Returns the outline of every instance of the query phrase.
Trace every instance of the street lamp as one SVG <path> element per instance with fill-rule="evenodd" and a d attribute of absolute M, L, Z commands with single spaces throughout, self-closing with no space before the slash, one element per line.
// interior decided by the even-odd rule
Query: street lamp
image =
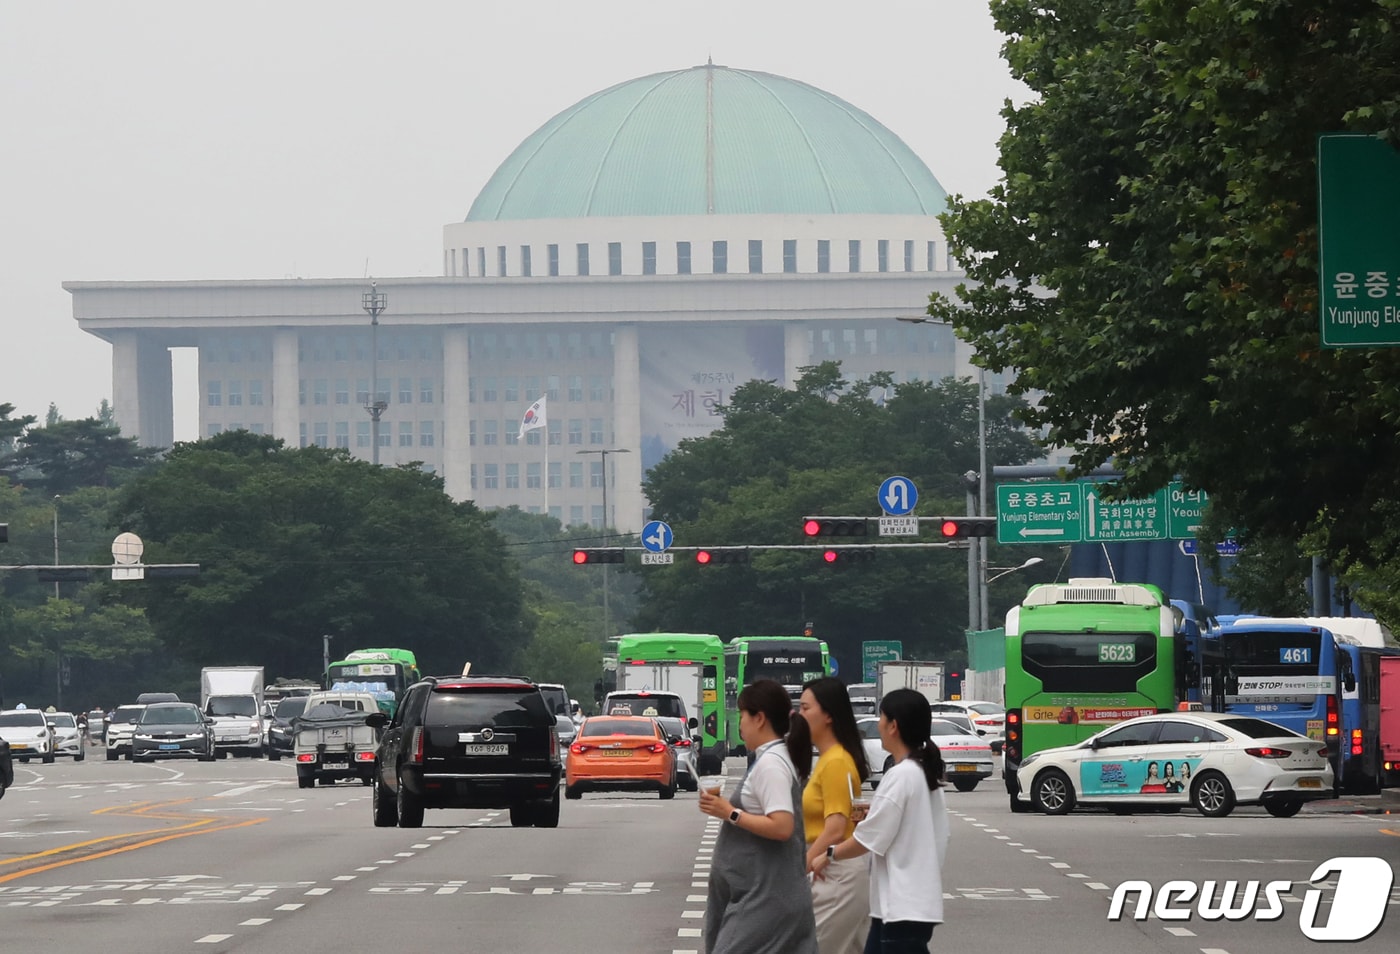
<path fill-rule="evenodd" d="M 984 575 L 984 582 L 989 584 L 1005 576 L 1023 569 L 1042 563 L 1043 559 L 1039 557 L 1031 557 L 1018 566 L 1006 568 L 1000 567 L 983 567 Z M 985 577 L 986 572 L 997 572 L 997 575 L 989 578 Z"/>
<path fill-rule="evenodd" d="M 54 495 L 53 499 L 54 503 L 53 510 L 53 562 L 56 567 L 59 563 L 59 546 L 58 523 L 58 505 L 61 495 Z M 54 595 L 56 599 L 60 596 L 59 582 L 55 579 L 54 586 Z"/>
<path fill-rule="evenodd" d="M 969 552 L 968 570 L 969 588 L 969 619 L 978 623 L 975 628 L 984 629 L 988 616 L 988 594 L 979 567 L 985 567 L 987 561 L 989 541 L 985 537 L 974 540 Z M 988 515 L 987 466 L 987 438 L 985 370 L 979 366 L 977 377 L 978 436 L 978 470 L 976 474 L 978 494 L 978 515 Z M 949 325 L 948 321 L 930 316 L 896 316 L 896 320 L 907 323 Z M 974 602 L 971 595 L 976 590 L 979 598 Z"/>
<path fill-rule="evenodd" d="M 607 456 L 611 454 L 631 453 L 629 449 L 623 448 L 577 450 L 578 455 L 600 454 L 600 468 L 602 472 L 602 498 L 603 516 L 601 529 L 606 542 L 609 517 L 607 498 L 608 481 Z M 603 606 L 605 638 L 611 638 L 609 590 L 609 564 L 603 563 Z"/>
<path fill-rule="evenodd" d="M 372 463 L 379 465 L 379 432 L 382 413 L 387 406 L 387 402 L 380 400 L 377 384 L 377 332 L 380 314 L 387 308 L 387 295 L 377 291 L 377 282 L 372 281 L 370 290 L 362 294 L 362 307 L 371 317 L 371 386 L 368 403 L 366 407 L 371 419 Z"/>

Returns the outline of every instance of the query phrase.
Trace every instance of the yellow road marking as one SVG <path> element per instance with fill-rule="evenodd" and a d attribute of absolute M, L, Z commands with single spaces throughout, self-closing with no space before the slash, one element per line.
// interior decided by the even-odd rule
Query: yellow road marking
<path fill-rule="evenodd" d="M 108 843 L 152 836 L 143 841 L 23 868 L 0 875 L 0 883 L 81 862 L 99 859 L 180 838 L 250 826 L 267 821 L 265 817 L 223 824 L 228 819 L 215 815 L 194 816 L 169 810 L 176 806 L 188 804 L 193 798 L 164 802 L 144 802 L 126 806 L 114 806 L 94 811 L 93 815 L 114 814 L 145 818 L 177 821 L 186 820 L 185 824 L 165 828 L 121 833 L 69 844 L 22 856 L 0 861 L 2 867 L 49 859 Z"/>
<path fill-rule="evenodd" d="M 1393 836 L 1400 837 L 1400 831 L 1396 831 L 1388 829 L 1380 829 L 1381 833 Z"/>

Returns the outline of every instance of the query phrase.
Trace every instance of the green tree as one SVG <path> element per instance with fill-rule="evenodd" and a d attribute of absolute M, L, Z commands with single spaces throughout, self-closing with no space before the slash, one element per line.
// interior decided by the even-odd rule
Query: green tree
<path fill-rule="evenodd" d="M 134 438 L 123 437 L 115 425 L 105 424 L 93 417 L 76 421 L 56 421 L 43 428 L 29 428 L 18 441 L 18 447 L 6 463 L 5 472 L 49 494 L 66 494 L 80 487 L 114 486 L 155 459 L 158 453 L 155 448 L 141 448 Z"/>
<path fill-rule="evenodd" d="M 986 200 L 953 199 L 942 223 L 971 280 L 954 301 L 935 297 L 929 311 L 954 323 L 990 369 L 1017 368 L 1016 391 L 1045 393 L 1028 417 L 1055 444 L 1074 447 L 1080 471 L 1113 459 L 1125 472 L 1129 492 L 1157 489 L 1175 475 L 1209 491 L 1224 520 L 1256 538 L 1291 544 L 1312 531 L 1315 545 L 1345 566 L 1394 566 L 1400 543 L 1385 504 L 1400 498 L 1399 351 L 1321 351 L 1318 343 L 1315 138 L 1322 132 L 1374 133 L 1394 142 L 1400 123 L 1398 0 L 1346 0 L 1325 4 L 1292 0 L 994 0 L 991 5 L 1012 73 L 1032 90 L 1028 103 L 1006 105 L 1000 163 L 1005 178 Z"/>
<path fill-rule="evenodd" d="M 378 468 L 338 450 L 285 448 L 279 439 L 231 431 L 200 443 L 175 445 L 162 465 L 123 486 L 113 520 L 144 538 L 146 562 L 197 562 L 202 575 L 187 581 L 155 581 L 141 589 L 121 589 L 123 599 L 145 607 L 158 637 L 171 651 L 195 664 L 263 664 L 269 677 L 319 673 L 323 633 L 335 636 L 338 650 L 389 644 L 415 650 L 425 671 L 457 672 L 467 660 L 486 671 L 513 667 L 530 638 L 518 572 L 488 516 L 469 503 L 455 503 L 443 493 L 441 479 L 412 468 Z"/>
<path fill-rule="evenodd" d="M 15 406 L 8 403 L 0 403 L 0 469 L 5 465 L 5 456 L 13 452 L 19 439 L 31 425 L 38 419 L 32 415 L 13 417 Z"/>
<path fill-rule="evenodd" d="M 913 479 L 921 491 L 920 514 L 964 513 L 965 487 L 962 475 L 978 465 L 976 386 L 961 380 L 901 385 L 888 400 L 877 403 L 871 393 L 885 394 L 890 384 L 887 374 L 847 383 L 835 362 L 807 368 L 793 391 L 769 382 L 750 382 L 737 390 L 723 412 L 723 427 L 707 437 L 685 441 L 650 471 L 645 488 L 655 516 L 672 524 L 678 545 L 804 544 L 800 518 L 807 514 L 875 514 L 877 488 L 884 477 L 898 473 Z M 946 653 L 959 649 L 967 617 L 965 552 L 939 549 L 881 550 L 871 563 L 841 568 L 824 565 L 814 550 L 752 550 L 750 564 L 699 568 L 684 551 L 670 569 L 641 568 L 643 603 L 635 620 L 637 630 L 713 632 L 722 636 L 796 633 L 808 620 L 848 663 L 858 658 L 861 640 L 899 635 L 910 652 Z M 1038 456 L 1036 445 L 1012 417 L 1021 402 L 999 397 L 988 404 L 989 460 L 999 464 L 1024 463 Z"/>

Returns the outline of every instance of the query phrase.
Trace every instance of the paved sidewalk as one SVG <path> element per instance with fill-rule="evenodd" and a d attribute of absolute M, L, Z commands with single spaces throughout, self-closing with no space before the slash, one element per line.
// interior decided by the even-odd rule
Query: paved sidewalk
<path fill-rule="evenodd" d="M 1306 803 L 1302 810 L 1302 814 L 1400 814 L 1400 789 L 1383 789 L 1379 795 L 1350 795 L 1335 799 L 1320 800 Z"/>

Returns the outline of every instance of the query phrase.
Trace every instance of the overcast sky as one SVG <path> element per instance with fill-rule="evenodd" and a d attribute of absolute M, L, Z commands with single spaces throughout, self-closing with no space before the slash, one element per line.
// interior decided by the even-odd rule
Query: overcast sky
<path fill-rule="evenodd" d="M 984 0 L 710 0 L 690 3 L 554 0 L 493 4 L 470 2 L 244 2 L 229 4 L 71 2 L 30 4 L 0 0 L 0 134 L 4 140 L 0 203 L 0 401 L 42 418 L 51 402 L 66 419 L 90 416 L 111 393 L 110 346 L 78 330 L 62 281 L 440 275 L 442 225 L 463 219 L 477 192 L 516 145 L 551 116 L 593 92 L 631 78 L 705 62 L 781 74 L 826 89 L 870 113 L 910 144 L 950 193 L 981 196 L 999 179 L 996 160 L 1002 100 L 1025 95 L 1010 78 Z M 197 438 L 192 351 L 176 351 L 176 439 Z"/>

